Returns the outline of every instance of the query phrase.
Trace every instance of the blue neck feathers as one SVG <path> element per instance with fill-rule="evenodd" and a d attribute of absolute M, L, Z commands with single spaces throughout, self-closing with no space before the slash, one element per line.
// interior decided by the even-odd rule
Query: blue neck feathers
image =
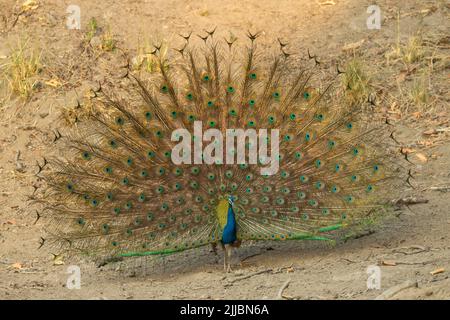
<path fill-rule="evenodd" d="M 227 218 L 227 222 L 224 228 L 222 236 L 222 243 L 225 244 L 230 244 L 236 241 L 237 240 L 236 229 L 236 222 L 232 204 L 233 202 L 234 201 L 230 201 L 228 207 Z"/>

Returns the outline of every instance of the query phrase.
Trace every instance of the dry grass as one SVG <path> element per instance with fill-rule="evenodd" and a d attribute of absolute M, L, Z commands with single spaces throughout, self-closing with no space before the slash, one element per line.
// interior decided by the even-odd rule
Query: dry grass
<path fill-rule="evenodd" d="M 392 50 L 388 52 L 385 56 L 388 64 L 399 60 L 403 61 L 405 64 L 409 65 L 418 62 L 422 59 L 424 55 L 422 38 L 419 35 L 422 33 L 419 31 L 417 36 L 411 36 L 405 44 L 401 43 L 400 36 L 400 15 L 398 11 L 397 16 L 397 22 L 396 41 L 395 46 L 392 46 Z"/>
<path fill-rule="evenodd" d="M 422 41 L 419 37 L 415 36 L 410 38 L 409 37 L 408 43 L 402 48 L 401 49 L 401 57 L 403 61 L 407 64 L 411 64 L 420 61 L 423 56 Z"/>
<path fill-rule="evenodd" d="M 146 72 L 151 73 L 159 71 L 159 57 L 163 62 L 167 56 L 168 51 L 169 47 L 166 41 L 156 40 L 153 41 L 147 40 L 143 43 L 138 43 L 137 54 L 132 60 L 132 66 L 133 70 L 137 70 Z M 156 49 L 151 43 L 156 43 L 161 44 L 160 52 L 157 56 L 151 53 Z M 167 68 L 169 67 L 166 63 L 163 67 Z"/>
<path fill-rule="evenodd" d="M 397 13 L 397 24 L 396 39 L 395 43 L 391 45 L 391 49 L 385 54 L 385 60 L 383 65 L 390 73 L 390 80 L 382 79 L 383 82 L 379 82 L 377 86 L 381 88 L 390 88 L 384 92 L 389 95 L 389 101 L 390 111 L 393 112 L 401 118 L 412 116 L 416 117 L 421 116 L 428 117 L 432 117 L 441 111 L 445 111 L 447 102 L 445 97 L 446 91 L 443 85 L 448 78 L 445 71 L 448 67 L 448 36 L 445 34 L 437 33 L 432 29 L 428 29 L 425 25 L 421 24 L 416 32 L 401 40 L 400 37 L 400 17 Z M 392 85 L 396 83 L 396 88 Z"/>
<path fill-rule="evenodd" d="M 42 70 L 41 52 L 29 46 L 28 40 L 19 40 L 16 46 L 11 49 L 6 63 L 1 66 L 4 71 L 4 77 L 3 81 L 6 82 L 10 94 L 19 96 L 25 99 L 29 98 L 37 87 L 38 81 L 37 76 Z"/>
<path fill-rule="evenodd" d="M 116 48 L 117 41 L 115 40 L 110 28 L 108 26 L 106 31 L 102 36 L 102 40 L 101 49 L 104 51 L 110 52 L 115 50 Z"/>
<path fill-rule="evenodd" d="M 409 97 L 412 103 L 413 103 L 417 106 L 421 106 L 426 105 L 429 101 L 430 96 L 428 88 L 427 78 L 423 75 L 422 77 L 418 79 L 414 79 L 411 89 L 409 93 Z"/>
<path fill-rule="evenodd" d="M 367 73 L 363 64 L 358 58 L 353 58 L 348 62 L 346 67 L 345 72 L 343 79 L 343 84 L 347 91 L 347 95 L 352 102 L 361 102 L 366 100 L 370 92 L 370 78 Z"/>
<path fill-rule="evenodd" d="M 87 44 L 91 43 L 95 48 L 106 52 L 110 52 L 114 51 L 117 47 L 117 40 L 115 39 L 110 27 L 110 26 L 105 27 L 105 28 L 100 25 L 97 19 L 94 17 L 89 20 L 87 26 L 85 36 L 85 43 Z M 91 41 L 95 40 L 95 42 Z"/>
<path fill-rule="evenodd" d="M 93 18 L 90 19 L 88 23 L 86 35 L 86 39 L 88 42 L 97 34 L 98 28 L 98 23 L 94 16 Z"/>

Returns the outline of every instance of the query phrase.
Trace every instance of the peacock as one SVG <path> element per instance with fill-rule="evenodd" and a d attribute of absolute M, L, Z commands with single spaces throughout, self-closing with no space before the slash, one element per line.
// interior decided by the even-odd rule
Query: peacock
<path fill-rule="evenodd" d="M 200 36 L 182 35 L 183 47 L 164 55 L 159 44 L 151 54 L 158 68 L 142 77 L 128 68 L 122 85 L 100 86 L 93 91 L 92 110 L 87 118 L 63 133 L 56 131 L 53 151 L 39 167 L 38 176 L 46 185 L 35 199 L 42 210 L 37 214 L 45 219 L 46 236 L 42 241 L 70 254 L 103 257 L 124 257 L 169 254 L 208 245 L 224 247 L 224 271 L 231 271 L 231 252 L 244 241 L 331 240 L 337 230 L 349 227 L 385 205 L 395 190 L 393 181 L 400 175 L 393 168 L 387 141 L 375 120 L 363 121 L 365 100 L 350 99 L 340 79 L 345 72 L 337 68 L 326 84 L 315 79 L 320 73 L 320 60 L 310 53 L 302 60 L 287 50 L 287 44 L 278 39 L 277 49 L 260 46 L 258 34 L 249 33 L 241 39 L 234 37 L 220 37 L 212 31 Z"/>

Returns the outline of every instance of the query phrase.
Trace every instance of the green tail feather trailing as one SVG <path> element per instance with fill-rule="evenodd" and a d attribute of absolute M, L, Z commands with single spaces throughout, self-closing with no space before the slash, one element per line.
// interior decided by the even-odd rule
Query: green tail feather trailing
<path fill-rule="evenodd" d="M 142 78 L 129 71 L 125 92 L 105 87 L 94 97 L 94 110 L 89 119 L 78 124 L 77 130 L 70 130 L 57 141 L 56 153 L 39 175 L 44 178 L 47 186 L 37 199 L 43 209 L 48 235 L 47 241 L 69 252 L 102 256 L 119 255 L 125 256 L 172 253 L 213 243 L 224 242 L 226 225 L 231 223 L 227 211 L 232 205 L 235 220 L 234 241 L 257 240 L 327 240 L 333 231 L 348 226 L 381 207 L 388 199 L 398 175 L 393 173 L 385 146 L 388 142 L 380 130 L 361 121 L 361 104 L 346 98 L 337 74 L 325 87 L 314 86 L 319 71 L 314 59 L 299 62 L 282 50 L 274 54 L 259 48 L 254 36 L 240 40 L 242 46 L 214 38 L 211 33 L 206 41 L 189 39 L 181 53 L 174 51 L 173 57 L 159 57 L 159 71 Z M 178 142 L 171 136 L 176 129 L 185 129 L 192 134 L 192 146 L 203 138 L 194 134 L 194 124 L 201 120 L 203 134 L 210 128 L 217 129 L 224 137 L 227 129 L 279 130 L 279 145 L 278 170 L 274 175 L 261 174 L 264 163 L 251 164 L 252 141 L 245 139 L 245 163 L 228 164 L 222 161 L 230 150 L 215 150 L 215 163 L 174 164 L 172 153 Z M 265 144 L 270 151 L 271 141 L 268 137 Z M 233 205 L 227 202 L 232 195 Z M 203 147 L 210 143 L 203 139 Z"/>

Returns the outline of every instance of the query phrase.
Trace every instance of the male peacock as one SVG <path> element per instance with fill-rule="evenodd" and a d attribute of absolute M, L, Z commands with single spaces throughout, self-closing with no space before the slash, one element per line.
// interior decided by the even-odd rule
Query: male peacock
<path fill-rule="evenodd" d="M 335 80 L 321 89 L 312 87 L 312 77 L 316 75 L 318 61 L 313 56 L 309 67 L 299 67 L 280 41 L 281 50 L 270 58 L 257 48 L 257 35 L 248 34 L 245 46 L 237 47 L 233 39 L 222 42 L 211 32 L 197 43 L 187 35 L 185 45 L 173 59 L 166 59 L 156 47 L 154 54 L 158 61 L 158 71 L 143 80 L 129 71 L 126 76 L 127 86 L 110 90 L 102 88 L 95 93 L 95 108 L 88 120 L 79 123 L 76 131 L 61 135 L 57 132 L 58 154 L 40 167 L 39 174 L 48 186 L 38 199 L 49 220 L 47 226 L 49 237 L 46 243 L 58 244 L 69 252 L 106 256 L 125 256 L 167 254 L 210 244 L 222 244 L 225 248 L 225 269 L 229 272 L 231 248 L 244 240 L 327 240 L 332 231 L 348 226 L 384 204 L 392 176 L 387 164 L 386 151 L 376 146 L 381 140 L 380 132 L 363 125 L 358 119 L 361 113 L 361 102 L 347 98 L 343 90 L 336 89 Z M 227 129 L 241 130 L 245 135 L 226 149 L 217 136 L 225 137 Z M 224 160 L 234 158 L 237 153 L 239 142 L 247 152 L 233 163 Z M 255 164 L 255 146 L 265 149 L 267 157 L 259 156 Z M 273 172 L 264 172 L 270 157 L 277 163 Z M 203 153 L 191 156 L 190 152 L 198 143 Z M 185 129 L 192 136 L 179 136 L 179 129 Z M 255 140 L 248 129 L 260 130 Z M 204 134 L 196 135 L 194 130 L 196 124 Z M 213 135 L 207 136 L 208 129 L 217 129 Z M 279 135 L 260 135 L 265 130 Z M 177 150 L 182 139 L 186 148 Z M 278 155 L 271 146 L 280 148 Z"/>

